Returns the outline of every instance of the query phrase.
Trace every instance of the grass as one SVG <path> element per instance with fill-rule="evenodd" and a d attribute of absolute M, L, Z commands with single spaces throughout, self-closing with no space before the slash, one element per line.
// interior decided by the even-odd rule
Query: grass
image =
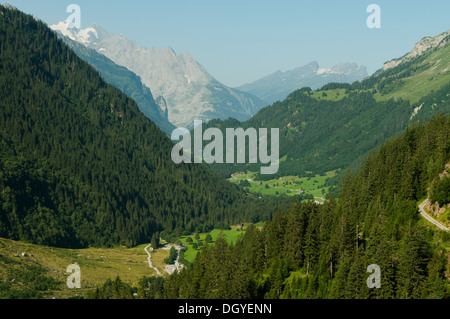
<path fill-rule="evenodd" d="M 439 216 L 438 221 L 439 221 L 443 224 L 446 225 L 447 228 L 450 228 L 450 209 L 448 206 L 445 211 Z"/>
<path fill-rule="evenodd" d="M 56 289 L 45 292 L 44 297 L 49 299 L 53 298 L 62 299 L 84 296 L 90 291 L 104 284 L 107 279 L 114 279 L 119 275 L 122 281 L 134 286 L 144 277 L 157 276 L 156 271 L 150 268 L 147 262 L 147 254 L 144 249 L 148 244 L 141 245 L 131 248 L 124 247 L 102 248 L 72 249 L 56 248 L 15 241 L 8 239 L 0 238 L 0 283 L 5 280 L 11 280 L 17 272 L 29 266 L 36 266 L 44 270 L 46 276 L 54 279 L 59 282 Z M 81 271 L 81 289 L 69 289 L 65 283 L 70 273 L 65 272 L 70 264 L 79 264 Z M 162 274 L 167 275 L 164 271 L 165 266 L 164 259 L 169 256 L 169 250 L 158 249 L 151 252 L 151 259 L 153 264 Z M 236 243 L 239 237 L 245 233 L 245 229 L 239 231 L 235 225 L 231 230 L 223 230 L 224 234 L 228 243 Z M 192 262 L 201 248 L 195 249 L 186 242 L 187 235 L 180 239 L 188 248 L 185 254 L 186 261 Z M 210 232 L 212 239 L 211 246 L 215 242 L 221 231 L 216 229 Z M 27 282 L 20 282 L 13 288 L 18 290 L 26 289 Z M 208 233 L 201 233 L 199 241 L 206 245 L 205 240 Z M 255 227 L 262 227 L 264 223 L 257 223 Z M 196 242 L 194 234 L 191 238 Z M 25 252 L 27 256 L 21 256 Z M 4 262 L 8 260 L 13 262 Z"/>
<path fill-rule="evenodd" d="M 251 194 L 271 195 L 278 195 L 285 194 L 289 196 L 292 196 L 300 194 L 312 194 L 316 200 L 323 201 L 323 193 L 328 193 L 329 188 L 324 185 L 327 179 L 333 177 L 336 172 L 332 171 L 324 175 L 317 175 L 313 177 L 308 177 L 288 176 L 277 179 L 266 181 L 254 181 L 254 179 L 257 174 L 253 172 L 241 173 L 233 174 L 229 181 L 238 184 L 246 180 L 251 184 L 247 188 Z"/>
<path fill-rule="evenodd" d="M 434 91 L 437 91 L 450 81 L 450 45 L 449 45 L 432 53 L 419 64 L 417 66 L 418 70 L 403 78 L 395 81 L 395 84 L 390 84 L 392 91 L 386 94 L 375 93 L 373 96 L 376 101 L 387 101 L 391 99 L 397 100 L 401 99 L 409 101 L 413 104 L 419 102 L 421 98 L 430 94 Z M 348 96 L 345 89 L 332 89 L 332 90 L 312 92 L 311 97 L 318 100 L 334 101 L 338 101 Z"/>
<path fill-rule="evenodd" d="M 412 103 L 416 103 L 423 97 L 437 90 L 450 81 L 450 46 L 447 45 L 445 48 L 438 50 L 425 59 L 419 66 L 429 65 L 423 72 L 412 73 L 411 76 L 402 79 L 401 84 L 396 86 L 394 90 L 388 94 L 382 96 L 379 94 L 375 94 L 374 97 L 377 100 L 388 100 L 392 98 L 397 99 L 401 98 L 405 100 L 409 100 Z"/>
<path fill-rule="evenodd" d="M 138 246 L 133 248 L 120 247 L 108 248 L 66 249 L 49 247 L 31 244 L 0 238 L 0 254 L 15 260 L 13 265 L 0 263 L 0 281 L 7 278 L 15 269 L 19 269 L 27 265 L 38 265 L 46 270 L 46 276 L 52 277 L 60 282 L 59 288 L 48 295 L 48 298 L 65 298 L 83 295 L 101 285 L 109 278 L 113 279 L 119 276 L 125 282 L 136 285 L 141 278 L 145 276 L 153 276 L 156 272 L 147 265 L 147 255 L 144 250 L 145 245 Z M 66 272 L 67 267 L 75 263 L 81 267 L 81 289 L 68 289 L 66 283 L 67 278 L 70 274 Z M 152 254 L 152 263 L 162 271 L 164 267 L 164 260 L 168 255 L 170 251 L 158 250 Z M 33 256 L 25 257 L 21 257 L 22 251 Z"/>

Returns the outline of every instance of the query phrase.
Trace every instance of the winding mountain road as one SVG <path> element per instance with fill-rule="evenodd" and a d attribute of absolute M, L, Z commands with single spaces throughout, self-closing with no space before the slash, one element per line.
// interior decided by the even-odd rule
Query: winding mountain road
<path fill-rule="evenodd" d="M 425 212 L 424 208 L 429 202 L 429 200 L 427 199 L 419 205 L 419 211 L 422 216 L 423 217 L 430 222 L 442 230 L 446 231 L 450 231 L 450 229 L 449 229 L 433 218 L 427 213 Z"/>
<path fill-rule="evenodd" d="M 149 246 L 146 246 L 144 250 L 145 250 L 148 256 L 147 262 L 148 262 L 150 268 L 154 269 L 156 271 L 157 275 L 162 275 L 160 271 L 155 267 L 153 265 L 151 259 L 151 255 L 148 249 L 148 248 L 152 246 L 151 245 L 147 245 Z"/>

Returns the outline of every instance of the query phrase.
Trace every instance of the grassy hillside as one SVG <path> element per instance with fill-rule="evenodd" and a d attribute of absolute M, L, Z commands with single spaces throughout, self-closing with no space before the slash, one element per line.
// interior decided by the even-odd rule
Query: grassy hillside
<path fill-rule="evenodd" d="M 391 69 L 377 71 L 373 76 L 359 84 L 357 82 L 351 85 L 347 85 L 347 88 L 356 89 L 359 85 L 360 91 L 373 93 L 375 101 L 404 100 L 408 101 L 412 104 L 417 104 L 422 98 L 440 90 L 450 83 L 450 45 L 448 44 L 442 47 L 436 48 L 432 48 L 415 58 L 405 61 L 398 66 Z M 326 100 L 337 101 L 348 96 L 349 90 L 343 89 L 330 89 L 331 85 L 325 85 L 324 87 L 313 92 L 310 96 L 318 100 Z"/>
<path fill-rule="evenodd" d="M 155 271 L 148 266 L 147 255 L 144 249 L 145 245 L 129 248 L 124 247 L 104 248 L 71 249 L 57 248 L 21 242 L 0 238 L 0 299 L 5 298 L 73 298 L 83 296 L 105 282 L 108 279 L 115 279 L 118 275 L 126 282 L 135 286 L 142 277 L 156 275 Z M 69 275 L 66 271 L 68 266 L 77 263 L 81 269 L 81 289 L 68 289 L 66 282 Z M 157 250 L 152 256 L 152 262 L 161 272 L 164 267 L 163 259 L 168 256 L 169 252 L 165 250 Z M 22 253 L 27 254 L 22 257 Z"/>
<path fill-rule="evenodd" d="M 387 72 L 380 74 L 381 85 L 384 85 L 380 93 L 375 94 L 376 100 L 403 99 L 415 103 L 419 102 L 421 98 L 430 94 L 440 89 L 450 82 L 450 45 L 447 45 L 442 48 L 436 49 L 432 49 L 415 60 L 408 62 L 401 71 L 391 75 Z"/>
<path fill-rule="evenodd" d="M 10 240 L 11 239 L 0 238 L 0 299 L 23 298 L 65 299 L 69 298 L 86 297 L 88 293 L 93 291 L 109 279 L 115 279 L 118 275 L 127 285 L 136 286 L 143 277 L 153 277 L 158 276 L 155 270 L 149 267 L 147 260 L 148 256 L 144 248 L 149 244 L 144 244 L 130 248 L 122 246 L 107 248 L 96 248 L 74 249 L 58 248 Z M 225 236 L 229 244 L 235 243 L 245 232 L 246 225 L 243 230 L 237 230 L 234 225 L 230 230 L 212 230 L 211 232 L 199 234 L 200 239 L 196 241 L 194 233 L 190 236 L 181 236 L 180 241 L 189 248 L 183 256 L 188 262 L 192 262 L 203 247 L 193 248 L 191 243 L 186 242 L 186 237 L 191 237 L 196 243 L 201 242 L 206 246 L 205 239 L 207 235 L 211 235 L 212 240 L 208 245 L 213 245 L 221 233 Z M 79 264 L 81 271 L 81 289 L 68 289 L 66 282 L 70 273 L 65 271 L 70 264 Z M 153 266 L 157 268 L 164 277 L 169 275 L 163 271 L 166 265 L 164 261 L 169 255 L 169 249 L 157 249 L 151 252 L 151 259 Z"/>

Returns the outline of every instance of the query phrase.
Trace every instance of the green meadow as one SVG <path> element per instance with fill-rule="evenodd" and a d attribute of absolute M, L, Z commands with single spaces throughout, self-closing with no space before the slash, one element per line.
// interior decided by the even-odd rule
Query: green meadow
<path fill-rule="evenodd" d="M 254 179 L 258 173 L 252 172 L 233 174 L 229 181 L 236 184 L 239 184 L 249 190 L 250 193 L 264 195 L 280 195 L 284 194 L 289 196 L 300 195 L 305 195 L 309 194 L 313 196 L 315 200 L 322 202 L 325 195 L 329 190 L 329 188 L 325 186 L 327 179 L 333 177 L 336 173 L 334 170 L 324 175 L 317 175 L 313 177 L 309 177 L 287 176 L 272 180 L 266 181 L 255 181 Z"/>

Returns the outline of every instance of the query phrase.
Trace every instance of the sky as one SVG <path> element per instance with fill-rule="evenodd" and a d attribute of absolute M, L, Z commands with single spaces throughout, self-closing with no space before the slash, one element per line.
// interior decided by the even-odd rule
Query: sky
<path fill-rule="evenodd" d="M 143 47 L 172 47 L 176 53 L 188 52 L 214 77 L 227 86 L 236 87 L 261 78 L 279 70 L 287 71 L 316 60 L 322 68 L 327 68 L 342 62 L 353 62 L 366 66 L 370 75 L 382 67 L 383 63 L 408 53 L 419 40 L 426 36 L 435 36 L 450 29 L 450 1 L 446 0 L 317 0 L 313 1 L 291 0 L 131 0 L 124 1 L 113 0 L 4 0 L 26 13 L 31 14 L 50 25 L 68 19 L 67 7 L 72 3 L 81 7 L 81 27 L 85 28 L 95 22 L 111 33 L 122 34 Z M 366 8 L 371 4 L 377 4 L 380 9 L 381 28 L 369 28 L 366 21 L 371 14 Z"/>

